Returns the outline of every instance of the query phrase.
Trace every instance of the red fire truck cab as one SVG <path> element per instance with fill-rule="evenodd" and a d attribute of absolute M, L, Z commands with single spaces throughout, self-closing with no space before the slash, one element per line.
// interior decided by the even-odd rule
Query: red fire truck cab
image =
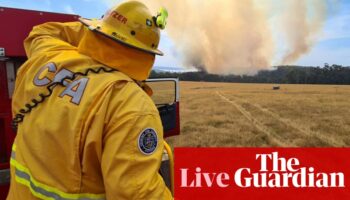
<path fill-rule="evenodd" d="M 17 69 L 27 60 L 23 46 L 23 41 L 31 30 L 33 26 L 51 21 L 60 22 L 76 21 L 80 17 L 75 15 L 36 11 L 10 8 L 0 7 L 0 24 L 1 28 L 0 35 L 0 200 L 6 199 L 10 181 L 9 164 L 11 149 L 15 134 L 11 127 L 12 116 L 11 111 L 11 99 L 14 88 Z M 165 137 L 171 136 L 179 134 L 179 100 L 178 79 L 154 79 L 149 81 L 151 88 L 159 91 L 154 91 L 154 100 L 159 110 L 163 124 Z M 157 103 L 157 93 L 162 93 L 160 95 L 163 102 Z M 169 95 L 168 100 L 164 100 L 164 95 Z M 164 83 L 162 87 L 159 82 Z"/>

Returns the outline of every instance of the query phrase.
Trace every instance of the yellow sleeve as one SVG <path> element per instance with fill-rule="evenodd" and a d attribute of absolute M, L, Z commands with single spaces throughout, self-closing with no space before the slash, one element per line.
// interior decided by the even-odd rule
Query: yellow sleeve
<path fill-rule="evenodd" d="M 141 95 L 136 92 L 131 92 L 127 91 L 124 95 L 130 96 L 133 98 L 128 98 L 126 102 L 122 103 L 122 107 L 114 110 L 116 118 L 112 121 L 111 125 L 107 129 L 103 139 L 102 168 L 107 199 L 130 200 L 144 200 L 160 199 L 165 200 L 172 199 L 171 193 L 166 186 L 158 171 L 160 167 L 162 155 L 164 147 L 163 142 L 163 133 L 161 121 L 158 113 L 154 111 L 155 105 L 150 105 L 151 101 L 145 93 Z"/>
<path fill-rule="evenodd" d="M 28 58 L 32 57 L 41 53 L 50 52 L 48 51 L 65 50 L 76 49 L 83 34 L 84 30 L 84 26 L 79 22 L 71 22 L 65 23 L 53 22 L 49 22 L 36 26 L 34 26 L 28 37 L 24 40 L 24 47 Z"/>

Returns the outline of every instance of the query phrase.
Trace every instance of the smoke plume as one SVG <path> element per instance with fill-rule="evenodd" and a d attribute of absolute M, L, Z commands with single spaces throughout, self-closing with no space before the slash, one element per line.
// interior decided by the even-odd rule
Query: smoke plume
<path fill-rule="evenodd" d="M 168 25 L 166 29 L 168 35 L 173 40 L 177 50 L 182 56 L 184 66 L 195 67 L 212 73 L 221 74 L 253 74 L 262 69 L 269 69 L 272 64 L 291 64 L 296 61 L 303 55 L 310 51 L 318 36 L 320 34 L 326 18 L 326 12 L 327 0 L 214 0 L 205 1 L 201 0 L 143 0 L 154 12 L 161 6 L 167 7 L 169 14 Z M 284 36 L 281 38 L 274 38 L 275 34 Z"/>
<path fill-rule="evenodd" d="M 282 17 L 284 21 L 282 31 L 286 31 L 286 42 L 289 49 L 284 56 L 282 62 L 284 64 L 288 64 L 292 63 L 305 53 L 309 52 L 316 39 L 317 34 L 320 33 L 326 18 L 326 1 L 316 0 L 307 1 L 303 0 L 285 0 L 286 7 L 291 10 L 289 12 L 285 12 L 284 16 Z"/>

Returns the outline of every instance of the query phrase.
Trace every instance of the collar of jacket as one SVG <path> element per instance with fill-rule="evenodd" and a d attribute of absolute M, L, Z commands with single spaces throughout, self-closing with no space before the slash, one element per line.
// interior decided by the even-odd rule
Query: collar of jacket
<path fill-rule="evenodd" d="M 134 80 L 146 80 L 150 73 L 155 60 L 155 56 L 151 54 L 129 47 L 100 34 L 91 31 L 85 28 L 84 34 L 78 46 L 78 52 L 88 56 L 97 61 L 107 66 L 118 70 L 124 73 Z"/>

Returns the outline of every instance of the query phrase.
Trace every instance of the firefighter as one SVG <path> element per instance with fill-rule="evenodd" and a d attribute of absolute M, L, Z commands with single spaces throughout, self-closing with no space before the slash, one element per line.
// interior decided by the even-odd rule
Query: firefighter
<path fill-rule="evenodd" d="M 12 105 L 14 118 L 14 127 L 18 129 L 11 158 L 11 185 L 7 200 L 56 199 L 81 199 L 88 200 L 115 199 L 119 200 L 164 199 L 172 199 L 172 196 L 158 172 L 163 151 L 163 131 L 158 111 L 150 98 L 137 83 L 147 78 L 154 63 L 156 55 L 163 55 L 159 49 L 160 29 L 165 28 L 167 13 L 163 8 L 156 16 L 152 16 L 144 4 L 134 1 L 129 1 L 112 8 L 100 19 L 87 19 L 81 18 L 80 22 L 60 23 L 47 23 L 34 27 L 24 43 L 28 59 L 18 71 Z"/>

